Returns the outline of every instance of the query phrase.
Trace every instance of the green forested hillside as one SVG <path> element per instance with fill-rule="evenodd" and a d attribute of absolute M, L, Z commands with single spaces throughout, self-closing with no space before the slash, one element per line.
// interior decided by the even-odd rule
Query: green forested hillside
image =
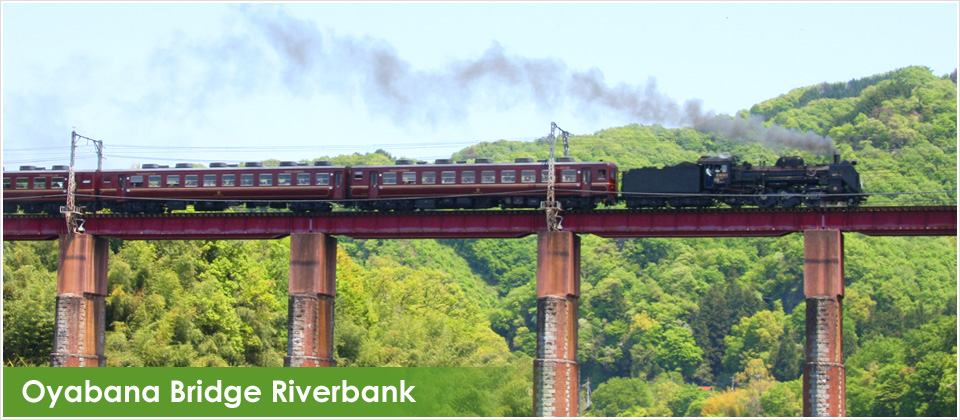
<path fill-rule="evenodd" d="M 582 380 L 590 382 L 592 403 L 585 416 L 799 416 L 804 332 L 803 237 L 792 235 L 780 238 L 665 239 L 610 240 L 591 236 L 582 237 L 582 285 L 578 355 Z M 503 393 L 480 412 L 501 415 L 530 415 L 536 310 L 536 239 L 531 237 L 507 240 L 339 240 L 335 348 L 339 366 L 520 366 L 527 374 L 504 380 Z M 107 357 L 109 366 L 280 366 L 285 355 L 289 239 L 270 241 L 111 241 L 108 307 Z M 956 414 L 957 237 L 873 237 L 845 234 L 844 352 L 847 376 L 848 416 L 952 416 Z M 746 110 L 782 126 L 834 137 L 843 159 L 856 160 L 870 198 L 866 205 L 956 204 L 957 177 L 956 73 L 939 78 L 924 67 L 912 67 L 857 80 L 799 88 Z M 4 243 L 4 361 L 9 365 L 44 365 L 49 363 L 55 295 L 56 243 Z M 813 163 L 829 159 L 796 150 L 779 150 L 689 128 L 631 125 L 570 138 L 571 154 L 579 160 L 606 160 L 627 168 L 673 164 L 709 154 L 733 154 L 754 162 L 796 153 Z M 540 141 L 481 143 L 453 155 L 454 159 L 548 157 L 548 142 Z M 388 163 L 393 158 L 385 153 L 332 157 L 338 163 Z"/>

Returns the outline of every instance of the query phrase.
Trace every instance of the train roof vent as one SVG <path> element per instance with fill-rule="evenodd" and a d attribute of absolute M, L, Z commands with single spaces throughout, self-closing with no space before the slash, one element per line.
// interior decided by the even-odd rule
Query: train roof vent
<path fill-rule="evenodd" d="M 245 162 L 244 165 L 246 167 L 263 167 L 263 163 L 261 162 Z"/>
<path fill-rule="evenodd" d="M 310 165 L 306 162 L 298 162 L 297 166 L 307 166 Z"/>
<path fill-rule="evenodd" d="M 227 164 L 224 162 L 213 162 L 211 163 L 210 164 L 210 168 L 218 168 L 227 167 Z"/>
<path fill-rule="evenodd" d="M 493 159 L 487 158 L 477 158 L 476 160 L 475 158 L 475 163 L 479 164 L 481 163 L 485 163 L 490 164 L 488 163 L 493 163 Z"/>
<path fill-rule="evenodd" d="M 51 169 L 52 170 L 69 170 L 69 166 L 67 165 L 53 165 Z"/>
<path fill-rule="evenodd" d="M 534 158 L 528 157 L 521 157 L 519 158 L 515 158 L 515 163 L 532 163 L 534 162 Z"/>
<path fill-rule="evenodd" d="M 169 168 L 169 165 L 160 165 L 159 168 Z"/>
<path fill-rule="evenodd" d="M 159 165 L 158 164 L 150 163 L 146 163 L 148 164 L 143 164 L 141 165 L 141 169 L 154 169 L 159 168 Z"/>
<path fill-rule="evenodd" d="M 423 165 L 428 163 L 425 161 L 417 161 L 418 166 L 419 165 Z"/>
<path fill-rule="evenodd" d="M 452 164 L 455 162 L 451 159 L 436 159 L 435 162 L 435 164 Z"/>
<path fill-rule="evenodd" d="M 239 164 L 233 163 L 229 164 L 228 163 L 227 167 L 239 167 Z"/>
<path fill-rule="evenodd" d="M 296 166 L 298 165 L 297 162 L 293 161 L 281 161 L 279 164 L 279 166 L 285 167 L 292 166 Z"/>
<path fill-rule="evenodd" d="M 573 157 L 563 156 L 565 157 L 557 157 L 556 160 L 558 162 L 566 162 L 564 163 L 572 162 L 576 162 L 575 158 Z"/>
<path fill-rule="evenodd" d="M 193 168 L 193 164 L 189 163 L 176 163 L 175 166 L 175 168 Z"/>
<path fill-rule="evenodd" d="M 545 163 L 549 160 L 545 159 L 538 159 L 537 162 L 541 163 Z"/>
<path fill-rule="evenodd" d="M 398 159 L 400 160 L 396 160 L 396 165 L 411 165 L 415 164 L 415 161 L 410 159 Z"/>
<path fill-rule="evenodd" d="M 30 165 L 23 165 L 19 167 L 19 170 L 24 171 L 35 170 L 36 168 L 36 166 Z"/>
<path fill-rule="evenodd" d="M 465 164 L 468 162 L 465 160 L 459 160 L 455 163 L 460 164 Z"/>
<path fill-rule="evenodd" d="M 328 160 L 319 160 L 314 162 L 314 166 L 332 166 L 332 161 Z"/>

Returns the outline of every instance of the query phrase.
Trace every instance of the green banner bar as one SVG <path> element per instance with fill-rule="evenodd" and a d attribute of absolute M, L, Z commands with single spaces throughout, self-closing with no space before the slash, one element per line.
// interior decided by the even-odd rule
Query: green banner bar
<path fill-rule="evenodd" d="M 345 417 L 499 416 L 522 415 L 525 409 L 517 404 L 532 405 L 532 396 L 517 395 L 516 389 L 504 389 L 503 384 L 523 373 L 513 368 L 101 368 L 64 368 L 56 369 L 3 367 L 3 417 L 26 417 Z"/>

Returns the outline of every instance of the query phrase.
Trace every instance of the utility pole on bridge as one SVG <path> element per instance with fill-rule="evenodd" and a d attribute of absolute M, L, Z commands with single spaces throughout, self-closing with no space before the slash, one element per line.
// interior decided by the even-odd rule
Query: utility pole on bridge
<path fill-rule="evenodd" d="M 547 192 L 545 202 L 541 203 L 541 208 L 545 210 L 546 214 L 547 230 L 552 232 L 562 230 L 561 222 L 563 218 L 558 215 L 562 208 L 556 201 L 555 190 L 556 177 L 555 168 L 555 149 L 556 141 L 555 132 L 559 129 L 564 143 L 564 156 L 569 156 L 569 148 L 568 139 L 569 133 L 559 128 L 555 122 L 551 122 L 551 129 L 548 138 L 550 142 L 550 150 L 548 162 Z"/>
<path fill-rule="evenodd" d="M 76 183 L 75 164 L 76 148 L 78 139 L 84 139 L 93 142 L 98 156 L 98 161 L 97 172 L 102 171 L 103 147 L 103 141 L 90 138 L 77 134 L 74 129 L 71 134 L 70 162 L 68 176 L 66 206 L 61 208 L 61 213 L 65 216 L 68 232 L 73 233 L 83 233 L 83 220 L 79 217 L 82 213 L 77 209 L 76 202 Z"/>

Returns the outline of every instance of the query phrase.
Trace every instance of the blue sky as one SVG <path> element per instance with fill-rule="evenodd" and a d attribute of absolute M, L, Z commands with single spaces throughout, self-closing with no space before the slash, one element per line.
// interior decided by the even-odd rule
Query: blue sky
<path fill-rule="evenodd" d="M 928 66 L 939 77 L 957 68 L 957 2 L 904 3 L 332 3 L 206 4 L 140 3 L 42 4 L 2 3 L 2 133 L 4 166 L 66 164 L 71 130 L 105 142 L 105 168 L 125 168 L 141 163 L 290 160 L 385 149 L 394 155 L 424 159 L 442 158 L 473 143 L 500 139 L 529 140 L 548 134 L 551 120 L 576 135 L 633 123 L 685 126 L 685 103 L 699 100 L 698 113 L 731 114 L 799 87 L 865 77 L 912 65 Z M 80 142 L 79 168 L 96 167 L 93 146 Z"/>

